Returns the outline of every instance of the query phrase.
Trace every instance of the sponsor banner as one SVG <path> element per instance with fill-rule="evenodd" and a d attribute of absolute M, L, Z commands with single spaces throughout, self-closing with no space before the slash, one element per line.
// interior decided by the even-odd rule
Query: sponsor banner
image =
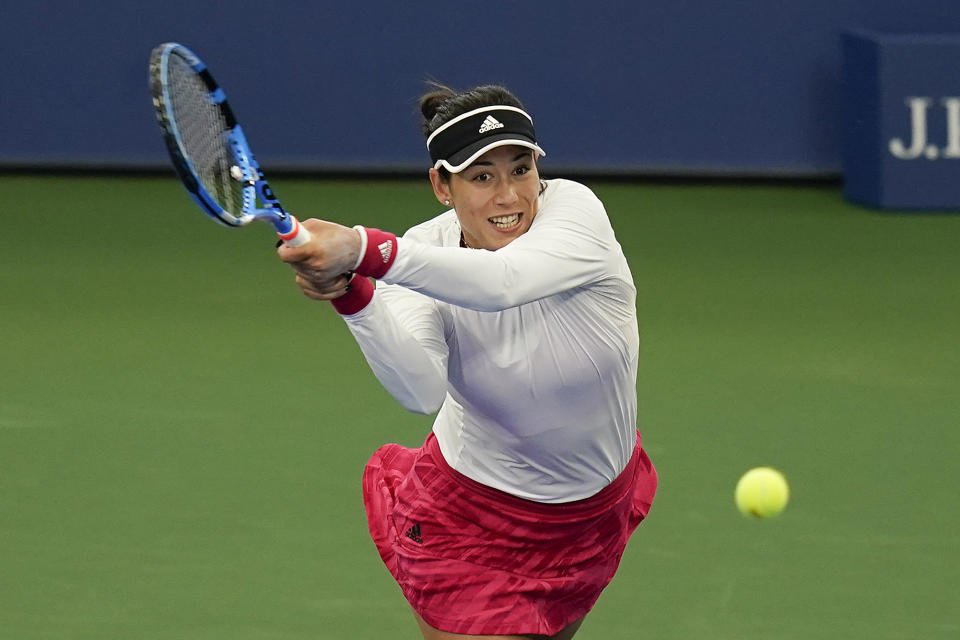
<path fill-rule="evenodd" d="M 960 209 L 960 45 L 960 35 L 918 35 L 851 32 L 843 36 L 844 116 L 843 166 L 846 196 L 853 201 L 885 209 Z"/>

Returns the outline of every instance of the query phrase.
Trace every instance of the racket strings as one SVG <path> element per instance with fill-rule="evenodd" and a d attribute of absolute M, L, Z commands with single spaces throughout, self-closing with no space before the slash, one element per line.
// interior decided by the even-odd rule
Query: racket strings
<path fill-rule="evenodd" d="M 244 209 L 244 184 L 231 176 L 231 168 L 235 163 L 227 134 L 229 129 L 221 108 L 210 100 L 208 90 L 203 81 L 186 62 L 172 55 L 168 63 L 168 97 L 186 159 L 190 162 L 208 194 L 213 197 L 224 210 L 235 216 L 241 215 Z"/>

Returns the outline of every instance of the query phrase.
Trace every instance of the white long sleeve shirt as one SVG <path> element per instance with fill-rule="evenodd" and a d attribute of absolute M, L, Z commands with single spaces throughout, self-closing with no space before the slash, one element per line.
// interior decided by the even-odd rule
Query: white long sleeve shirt
<path fill-rule="evenodd" d="M 626 467 L 636 442 L 636 382 L 639 342 L 633 278 L 601 202 L 587 187 L 567 180 L 550 180 L 540 197 L 539 210 L 527 232 L 496 252 L 460 248 L 460 228 L 453 209 L 412 228 L 397 243 L 397 258 L 378 285 L 370 304 L 345 320 L 376 376 L 388 391 L 409 410 L 428 414 L 439 410 L 432 427 L 444 458 L 453 469 L 481 483 L 525 499 L 558 504 L 588 497 L 605 487 Z"/>

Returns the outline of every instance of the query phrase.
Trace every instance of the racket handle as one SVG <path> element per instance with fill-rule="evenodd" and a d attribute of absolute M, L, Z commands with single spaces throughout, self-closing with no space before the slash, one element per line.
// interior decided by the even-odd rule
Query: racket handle
<path fill-rule="evenodd" d="M 311 240 L 311 234 L 294 216 L 290 215 L 289 220 L 292 226 L 291 231 L 284 233 L 277 232 L 277 235 L 283 243 L 293 247 L 299 247 Z"/>

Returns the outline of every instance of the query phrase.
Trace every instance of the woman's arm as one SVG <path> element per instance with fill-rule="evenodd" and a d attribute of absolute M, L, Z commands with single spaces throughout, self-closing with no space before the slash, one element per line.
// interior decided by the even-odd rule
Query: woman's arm
<path fill-rule="evenodd" d="M 405 287 L 441 301 L 476 310 L 495 311 L 512 307 L 591 283 L 606 277 L 621 252 L 602 204 L 588 188 L 567 182 L 561 193 L 555 194 L 536 216 L 529 231 L 498 251 L 473 250 L 436 246 L 378 230 L 360 227 L 353 229 L 317 220 L 303 222 L 313 236 L 311 243 L 295 248 L 284 245 L 278 250 L 282 259 L 291 263 L 300 275 L 305 294 L 316 299 L 329 299 L 339 295 L 339 291 L 317 293 L 304 286 L 304 282 L 336 282 L 337 275 L 351 271 Z"/>
<path fill-rule="evenodd" d="M 549 219 L 535 220 L 531 230 L 497 251 L 473 250 L 425 245 L 402 238 L 398 240 L 397 259 L 382 279 L 386 282 L 404 286 L 450 304 L 481 311 L 496 311 L 517 306 L 597 281 L 609 273 L 611 254 L 616 242 L 611 232 L 605 233 L 584 215 L 574 212 L 569 216 L 560 216 L 552 211 Z"/>
<path fill-rule="evenodd" d="M 551 198 L 537 215 L 528 232 L 497 251 L 469 250 L 418 242 L 407 237 L 396 239 L 390 234 L 374 229 L 365 230 L 366 241 L 364 257 L 358 266 L 359 271 L 455 305 L 481 311 L 496 311 L 516 306 L 601 280 L 608 276 L 619 262 L 621 252 L 603 206 L 590 190 L 578 184 L 566 182 L 562 191 Z"/>
<path fill-rule="evenodd" d="M 394 286 L 380 285 L 374 294 L 373 285 L 367 279 L 357 278 L 349 294 L 334 301 L 334 305 L 342 315 L 372 370 L 385 389 L 403 406 L 410 411 L 423 414 L 436 413 L 446 396 L 447 388 L 446 374 L 448 351 L 444 336 L 443 323 L 434 300 L 417 293 Z"/>

